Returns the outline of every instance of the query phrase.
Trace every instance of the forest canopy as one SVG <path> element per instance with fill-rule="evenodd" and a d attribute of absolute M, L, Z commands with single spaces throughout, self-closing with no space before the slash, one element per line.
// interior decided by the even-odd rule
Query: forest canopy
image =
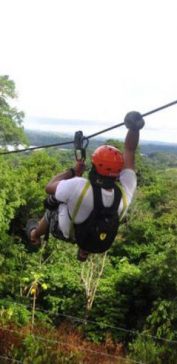
<path fill-rule="evenodd" d="M 137 152 L 136 159 L 136 170 L 138 178 L 138 188 L 132 205 L 119 231 L 117 238 L 107 255 L 103 271 L 91 310 L 86 312 L 86 293 L 82 278 L 89 268 L 89 262 L 84 266 L 76 260 L 77 247 L 50 237 L 37 252 L 29 251 L 25 236 L 25 224 L 30 217 L 40 218 L 44 213 L 45 186 L 52 176 L 75 165 L 74 150 L 51 149 L 20 154 L 0 156 L 0 184 L 1 188 L 0 199 L 0 318 L 1 330 L 0 355 L 26 363 L 52 364 L 63 363 L 119 363 L 119 357 L 123 358 L 125 363 L 130 364 L 134 361 L 153 364 L 176 364 L 177 350 L 177 246 L 176 242 L 177 226 L 177 197 L 175 192 L 177 187 L 177 170 L 174 165 L 169 166 L 169 156 L 159 164 Z M 3 129 L 2 135 L 3 143 L 10 142 L 17 143 L 24 132 L 21 126 L 23 115 L 18 119 L 7 104 L 7 97 L 14 95 L 15 85 L 6 75 L 1 78 L 1 94 Z M 109 143 L 122 148 L 122 142 L 109 139 Z M 9 131 L 16 130 L 15 140 Z M 99 260 L 91 262 L 98 265 Z M 89 162 L 90 149 L 88 155 L 88 166 Z"/>
<path fill-rule="evenodd" d="M 18 111 L 16 107 L 11 106 L 11 101 L 17 98 L 17 95 L 14 81 L 10 79 L 8 75 L 0 76 L 0 146 L 10 144 L 18 145 L 19 143 L 26 144 L 27 142 L 27 138 L 24 132 L 22 124 L 24 116 L 24 112 Z"/>

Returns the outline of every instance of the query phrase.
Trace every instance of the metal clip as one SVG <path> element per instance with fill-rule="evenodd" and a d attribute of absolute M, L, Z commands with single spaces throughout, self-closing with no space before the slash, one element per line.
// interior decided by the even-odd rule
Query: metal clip
<path fill-rule="evenodd" d="M 79 131 L 75 132 L 74 142 L 75 152 L 75 156 L 77 161 L 84 161 L 86 158 L 86 148 L 88 144 L 88 140 L 83 136 L 83 132 L 82 131 Z M 84 147 L 84 144 L 84 140 L 86 140 L 86 143 Z"/>

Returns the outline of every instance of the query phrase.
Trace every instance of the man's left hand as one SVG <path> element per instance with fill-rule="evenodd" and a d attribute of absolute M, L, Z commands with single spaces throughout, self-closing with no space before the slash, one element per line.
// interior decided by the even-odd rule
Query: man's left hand
<path fill-rule="evenodd" d="M 133 111 L 128 113 L 127 113 L 124 119 L 125 126 L 129 129 L 135 131 L 137 131 L 143 128 L 145 124 L 144 120 L 139 112 Z"/>

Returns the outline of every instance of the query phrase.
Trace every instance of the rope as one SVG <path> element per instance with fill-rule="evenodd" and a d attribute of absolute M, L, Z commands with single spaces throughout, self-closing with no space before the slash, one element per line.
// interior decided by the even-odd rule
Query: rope
<path fill-rule="evenodd" d="M 177 100 L 176 100 L 172 102 L 157 108 L 145 113 L 140 116 L 144 117 L 150 115 L 154 113 L 162 110 L 163 109 L 167 108 L 176 104 L 177 104 Z M 99 132 L 92 134 L 87 137 L 87 139 L 94 137 L 100 134 L 111 130 L 119 127 L 123 125 L 124 125 L 124 121 L 123 123 L 117 124 L 109 128 L 103 130 Z"/>
<path fill-rule="evenodd" d="M 121 357 L 123 356 L 114 355 L 95 350 L 89 349 L 78 347 L 78 351 L 79 350 L 82 352 L 96 354 L 108 357 L 109 358 L 115 359 L 119 359 L 127 361 L 127 358 Z M 57 340 L 50 339 L 46 339 L 43 337 L 36 335 L 32 333 L 31 335 L 40 341 L 41 341 L 52 344 L 58 344 L 71 348 L 75 348 L 75 345 L 69 344 L 65 342 Z M 19 331 L 2 327 L 1 330 L 4 331 L 14 333 L 20 335 L 24 335 L 24 333 L 20 333 Z M 148 363 L 136 361 L 136 360 L 128 358 L 130 359 L 132 363 L 139 364 L 148 364 Z M 21 363 L 20 361 L 16 361 L 17 363 Z"/>
<path fill-rule="evenodd" d="M 143 114 L 142 117 L 145 117 L 154 113 L 160 111 L 164 109 L 172 106 L 176 104 L 177 104 L 177 100 L 176 100 L 172 102 L 157 108 Z"/>
<path fill-rule="evenodd" d="M 177 340 L 172 340 L 164 338 L 161 338 L 154 335 L 151 335 L 147 333 L 141 333 L 137 331 L 124 328 L 116 326 L 112 326 L 103 322 L 100 323 L 95 321 L 89 320 L 85 320 L 85 318 L 80 318 L 75 316 L 63 314 L 61 314 L 57 312 L 57 314 L 58 316 L 70 319 L 74 321 L 80 322 L 85 324 L 85 322 L 97 325 L 101 324 L 102 327 L 106 327 L 114 330 L 121 331 L 128 334 L 138 335 L 142 337 L 145 337 L 154 339 L 159 341 L 177 345 Z M 31 306 L 15 302 L 14 303 L 10 301 L 6 301 L 6 304 L 12 304 L 19 306 L 26 307 L 27 309 L 31 308 Z M 43 312 L 48 314 L 52 314 L 52 312 L 48 310 L 44 310 L 39 308 L 36 308 L 36 311 Z"/>
<path fill-rule="evenodd" d="M 59 143 L 44 145 L 39 146 L 35 147 L 31 147 L 18 150 L 10 151 L 8 151 L 1 153 L 0 154 L 1 155 L 9 154 L 18 153 L 29 151 L 40 149 L 54 147 L 58 146 L 62 146 L 72 144 L 74 143 L 74 139 L 73 141 L 71 141 Z"/>
<path fill-rule="evenodd" d="M 74 144 L 74 140 L 70 141 L 61 143 L 57 143 L 53 144 L 43 145 L 36 147 L 27 148 L 19 150 L 9 151 L 4 152 L 0 153 L 0 155 L 4 155 L 9 154 L 18 153 L 35 150 L 44 148 L 48 148 L 52 147 L 61 146 L 72 144 Z M 124 125 L 124 121 L 123 123 L 120 123 L 108 128 L 102 130 L 90 135 L 86 137 L 83 137 L 83 141 L 87 141 L 91 138 L 101 134 L 119 127 Z M 154 113 L 162 110 L 177 104 L 177 100 L 174 101 L 169 103 L 152 110 L 143 114 L 142 113 L 142 117 L 145 117 Z"/>

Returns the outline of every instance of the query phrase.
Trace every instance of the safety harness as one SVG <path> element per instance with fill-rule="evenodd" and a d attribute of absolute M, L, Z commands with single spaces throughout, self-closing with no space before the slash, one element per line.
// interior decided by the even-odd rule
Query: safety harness
<path fill-rule="evenodd" d="M 101 194 L 101 188 L 91 185 L 90 181 L 88 180 L 83 188 L 79 197 L 76 203 L 71 219 L 70 236 L 71 240 L 75 240 L 80 247 L 84 249 L 93 253 L 101 253 L 107 250 L 112 244 L 117 234 L 118 227 L 126 211 L 127 207 L 127 200 L 125 192 L 122 186 L 117 182 L 115 183 L 114 192 L 114 199 L 113 203 L 111 207 L 105 207 L 103 204 Z M 90 215 L 83 223 L 77 224 L 75 222 L 76 217 L 78 213 L 84 197 L 86 194 L 90 186 L 92 186 L 94 198 L 94 208 Z M 117 212 L 122 197 L 123 204 L 123 209 L 119 217 Z"/>

